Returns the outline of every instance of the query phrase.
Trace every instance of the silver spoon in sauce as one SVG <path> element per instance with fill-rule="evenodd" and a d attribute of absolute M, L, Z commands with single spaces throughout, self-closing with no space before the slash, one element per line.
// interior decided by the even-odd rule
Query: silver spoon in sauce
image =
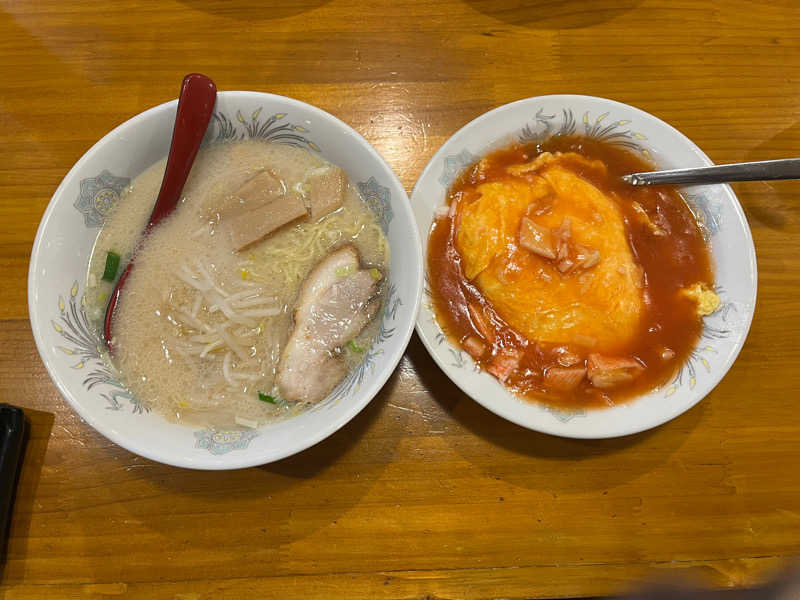
<path fill-rule="evenodd" d="M 197 73 L 186 75 L 183 81 L 179 98 L 174 128 L 164 176 L 159 193 L 148 223 L 142 235 L 146 236 L 156 224 L 171 213 L 179 202 L 183 188 L 208 127 L 216 100 L 216 84 L 207 76 Z M 112 292 L 105 314 L 103 335 L 106 345 L 113 352 L 111 329 L 113 314 L 123 287 L 133 267 L 133 259 L 131 259 Z"/>
<path fill-rule="evenodd" d="M 691 168 L 635 173 L 622 176 L 623 180 L 634 186 L 668 184 L 710 184 L 743 181 L 759 181 L 800 179 L 800 158 L 738 163 L 705 167 Z"/>

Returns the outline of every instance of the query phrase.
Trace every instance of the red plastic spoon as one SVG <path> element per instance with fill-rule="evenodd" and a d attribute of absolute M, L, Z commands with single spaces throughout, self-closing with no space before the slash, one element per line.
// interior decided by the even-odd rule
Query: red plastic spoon
<path fill-rule="evenodd" d="M 205 75 L 194 73 L 186 76 L 183 81 L 180 93 L 172 139 L 163 180 L 151 217 L 142 235 L 147 235 L 154 226 L 173 211 L 181 197 L 181 193 L 211 118 L 216 99 L 216 87 L 213 81 Z M 111 329 L 113 314 L 123 287 L 133 266 L 133 260 L 130 261 L 111 294 L 104 321 L 104 337 L 109 350 L 113 351 Z"/>

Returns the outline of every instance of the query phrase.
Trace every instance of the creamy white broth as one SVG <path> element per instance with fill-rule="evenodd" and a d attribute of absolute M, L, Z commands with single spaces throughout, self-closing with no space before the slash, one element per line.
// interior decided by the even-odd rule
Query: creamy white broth
<path fill-rule="evenodd" d="M 164 174 L 165 160 L 159 161 L 135 179 L 99 234 L 88 271 L 87 315 L 99 332 L 112 284 L 101 280 L 109 250 L 121 255 L 119 275 L 135 251 L 137 260 L 118 303 L 113 323 L 114 347 L 112 365 L 131 392 L 170 420 L 220 427 L 261 424 L 303 410 L 303 405 L 283 402 L 275 384 L 276 368 L 293 322 L 291 313 L 298 290 L 311 268 L 334 249 L 349 243 L 359 250 L 362 265 L 376 267 L 388 275 L 389 247 L 382 230 L 352 184 L 347 185 L 343 207 L 313 223 L 307 220 L 286 226 L 249 248 L 237 253 L 222 241 L 212 216 L 214 204 L 228 190 L 234 190 L 255 173 L 267 168 L 278 176 L 287 190 L 303 193 L 306 175 L 328 164 L 318 156 L 299 148 L 256 141 L 243 141 L 209 146 L 198 154 L 178 208 L 139 244 Z M 376 318 L 340 353 L 350 368 L 359 363 L 377 331 L 380 317 Z M 215 298 L 217 290 L 235 305 L 238 322 L 232 323 L 218 305 L 204 299 L 194 286 L 204 280 L 215 286 L 208 293 Z M 259 400 L 259 391 L 273 399 L 275 404 Z M 220 333 L 223 322 L 231 324 Z"/>

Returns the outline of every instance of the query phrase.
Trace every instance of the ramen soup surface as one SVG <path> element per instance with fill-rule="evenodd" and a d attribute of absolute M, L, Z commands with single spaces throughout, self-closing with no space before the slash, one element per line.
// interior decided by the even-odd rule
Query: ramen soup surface
<path fill-rule="evenodd" d="M 117 279 L 135 252 L 136 258 L 113 318 L 113 358 L 108 358 L 126 387 L 148 406 L 170 419 L 214 427 L 255 426 L 299 411 L 324 397 L 362 359 L 377 331 L 389 260 L 388 244 L 375 218 L 341 170 L 305 149 L 257 141 L 241 141 L 208 146 L 198 154 L 177 209 L 140 241 L 164 175 L 165 159 L 140 174 L 123 196 L 98 237 L 88 271 L 87 313 L 99 331 L 113 283 L 102 280 L 109 251 L 121 256 Z M 318 382 L 312 390 L 302 383 L 307 380 Z M 304 307 L 295 304 L 302 295 Z"/>
<path fill-rule="evenodd" d="M 664 383 L 687 358 L 700 336 L 703 316 L 717 309 L 720 300 L 714 292 L 710 256 L 699 225 L 679 193 L 672 187 L 632 187 L 619 179 L 622 174 L 653 169 L 647 162 L 612 145 L 584 137 L 557 137 L 536 145 L 518 145 L 490 154 L 465 171 L 448 191 L 448 205 L 438 212 L 430 233 L 427 261 L 434 311 L 445 333 L 510 390 L 528 398 L 563 407 L 603 407 L 628 399 Z"/>

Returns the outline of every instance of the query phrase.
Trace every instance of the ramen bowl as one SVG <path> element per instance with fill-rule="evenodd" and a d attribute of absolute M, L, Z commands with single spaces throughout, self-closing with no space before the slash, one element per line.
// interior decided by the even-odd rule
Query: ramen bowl
<path fill-rule="evenodd" d="M 701 225 L 712 257 L 716 288 L 722 304 L 713 314 L 704 318 L 701 337 L 691 354 L 663 386 L 627 401 L 602 409 L 565 409 L 522 398 L 512 393 L 495 378 L 477 367 L 467 352 L 451 341 L 437 322 L 430 290 L 426 287 L 416 325 L 417 332 L 432 357 L 448 377 L 468 395 L 494 413 L 524 427 L 549 434 L 575 438 L 606 438 L 636 433 L 659 425 L 685 412 L 707 395 L 730 369 L 745 341 L 753 317 L 757 285 L 757 267 L 752 237 L 744 214 L 731 187 L 724 185 L 683 187 L 682 194 Z M 649 159 L 661 169 L 711 166 L 711 160 L 689 139 L 667 123 L 639 109 L 607 99 L 574 95 L 556 95 L 530 98 L 499 107 L 469 122 L 445 143 L 426 166 L 412 193 L 412 206 L 423 241 L 423 253 L 427 253 L 428 235 L 437 212 L 446 202 L 448 188 L 465 169 L 490 152 L 517 143 L 536 143 L 558 135 L 579 135 L 597 138 Z"/>
<path fill-rule="evenodd" d="M 407 196 L 397 177 L 375 149 L 353 129 L 326 112 L 300 101 L 265 93 L 233 91 L 219 93 L 206 140 L 260 139 L 304 147 L 345 170 L 385 233 L 390 247 L 390 269 L 378 335 L 359 365 L 342 381 L 326 400 L 297 415 L 256 428 L 219 429 L 171 423 L 123 387 L 101 357 L 103 341 L 87 320 L 84 301 L 88 263 L 95 240 L 109 213 L 133 178 L 168 153 L 178 100 L 149 109 L 112 130 L 80 158 L 55 191 L 39 226 L 30 261 L 28 292 L 30 320 L 39 353 L 58 390 L 81 418 L 111 441 L 141 456 L 170 465 L 200 469 L 232 469 L 264 464 L 295 454 L 333 434 L 359 413 L 380 390 L 400 360 L 412 332 L 422 287 L 422 262 L 418 232 Z"/>

